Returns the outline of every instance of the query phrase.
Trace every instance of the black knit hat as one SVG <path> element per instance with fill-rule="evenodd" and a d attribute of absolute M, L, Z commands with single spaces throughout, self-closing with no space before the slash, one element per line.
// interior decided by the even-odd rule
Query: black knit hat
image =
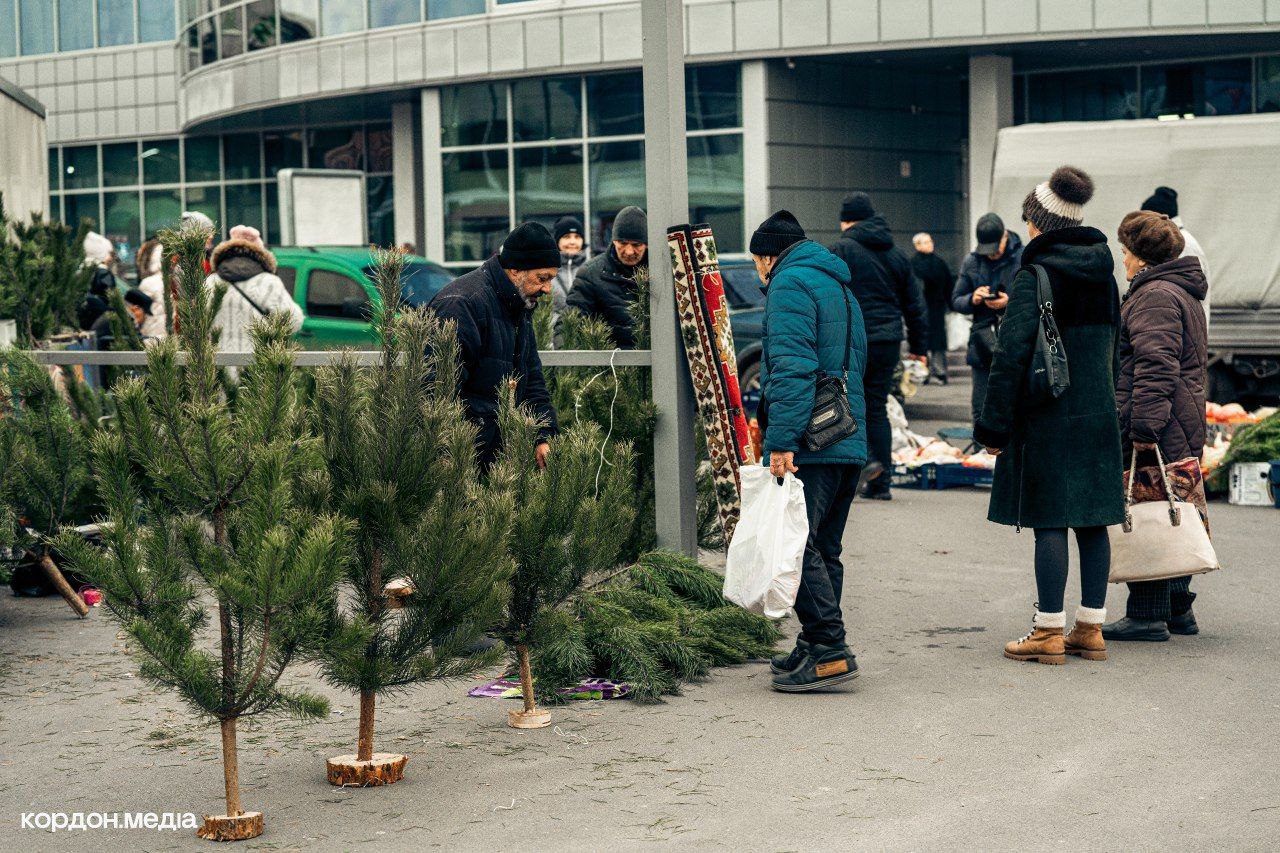
<path fill-rule="evenodd" d="M 553 234 L 554 238 L 558 241 L 565 236 L 571 234 L 584 235 L 582 223 L 576 218 L 570 216 L 566 216 L 559 219 L 554 225 Z"/>
<path fill-rule="evenodd" d="M 630 206 L 622 208 L 615 217 L 612 228 L 612 240 L 642 243 L 648 244 L 647 224 L 647 217 L 644 210 L 636 206 Z"/>
<path fill-rule="evenodd" d="M 875 215 L 875 210 L 867 193 L 859 191 L 848 194 L 843 200 L 840 215 L 840 222 L 859 222 L 870 218 Z"/>
<path fill-rule="evenodd" d="M 126 304 L 135 305 L 139 307 L 145 312 L 150 314 L 153 304 L 153 299 L 143 291 L 135 287 L 127 290 L 124 294 L 123 298 Z"/>
<path fill-rule="evenodd" d="M 512 231 L 503 242 L 498 251 L 499 264 L 503 269 L 514 270 L 524 270 L 558 268 L 562 262 L 557 242 L 550 232 L 541 223 L 530 221 L 522 224 Z"/>
<path fill-rule="evenodd" d="M 1140 209 L 1163 214 L 1171 218 L 1178 216 L 1178 209 L 1177 192 L 1172 188 L 1165 186 L 1160 186 L 1155 189 L 1154 193 L 1143 202 Z"/>
<path fill-rule="evenodd" d="M 805 234 L 797 219 L 788 210 L 780 210 L 763 222 L 752 235 L 749 246 L 750 254 L 765 257 L 776 257 L 790 246 L 805 239 Z"/>

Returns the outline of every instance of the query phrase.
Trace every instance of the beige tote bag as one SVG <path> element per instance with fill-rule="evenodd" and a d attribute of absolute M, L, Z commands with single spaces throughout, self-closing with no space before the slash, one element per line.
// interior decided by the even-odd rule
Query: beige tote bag
<path fill-rule="evenodd" d="M 1132 503 L 1133 483 L 1136 478 L 1137 450 L 1133 452 L 1129 482 L 1126 494 L 1126 520 L 1123 524 L 1109 528 L 1111 551 L 1111 567 L 1109 579 L 1110 583 L 1153 581 L 1209 572 L 1221 568 L 1201 516 L 1193 504 L 1176 499 L 1168 481 L 1164 462 L 1157 447 L 1156 453 L 1167 501 Z"/>

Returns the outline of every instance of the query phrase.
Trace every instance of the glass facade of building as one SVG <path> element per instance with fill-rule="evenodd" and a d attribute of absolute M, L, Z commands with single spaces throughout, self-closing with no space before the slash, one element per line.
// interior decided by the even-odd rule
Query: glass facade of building
<path fill-rule="evenodd" d="M 0 58 L 45 54 L 160 41 L 172 41 L 175 37 L 175 0 L 0 0 Z"/>
<path fill-rule="evenodd" d="M 280 232 L 276 175 L 281 169 L 293 167 L 359 169 L 366 173 L 370 242 L 390 246 L 394 238 L 390 123 L 301 128 L 178 138 L 155 138 L 105 143 L 54 147 L 49 150 L 50 214 L 72 225 L 88 217 L 96 229 L 114 241 L 127 261 L 144 239 L 177 222 L 182 210 L 198 210 L 212 217 L 224 237 L 232 225 L 247 224 L 259 228 L 267 242 L 275 242 Z"/>
<path fill-rule="evenodd" d="M 1015 76 L 1015 123 L 1153 118 L 1165 116 L 1221 116 L 1280 111 L 1280 54 L 1177 62 L 1146 63 L 1090 69 L 1023 73 Z"/>
<path fill-rule="evenodd" d="M 551 227 L 561 216 L 574 216 L 586 223 L 594 247 L 607 244 L 615 214 L 626 205 L 646 206 L 641 74 L 637 71 L 521 80 L 510 83 L 482 83 L 444 88 L 441 94 L 444 198 L 445 262 L 462 265 L 486 258 L 515 223 L 533 218 Z M 713 224 L 721 252 L 741 252 L 744 246 L 741 82 L 738 64 L 690 67 L 686 71 L 690 212 L 693 221 Z"/>

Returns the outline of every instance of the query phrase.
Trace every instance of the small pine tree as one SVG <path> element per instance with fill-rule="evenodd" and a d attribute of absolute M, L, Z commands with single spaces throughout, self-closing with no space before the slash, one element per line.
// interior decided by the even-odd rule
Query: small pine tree
<path fill-rule="evenodd" d="M 553 621 L 547 618 L 578 590 L 587 576 L 614 568 L 633 520 L 632 451 L 626 442 L 606 443 L 598 427 L 583 423 L 569 428 L 555 439 L 544 470 L 538 470 L 533 453 L 539 424 L 524 408 L 517 408 L 506 394 L 499 413 L 504 446 L 490 475 L 490 483 L 514 496 L 513 526 L 507 543 L 516 567 L 511 582 L 512 594 L 498 633 L 512 651 L 521 678 L 526 725 L 546 725 L 529 720 L 535 709 L 535 695 L 530 663 L 530 649 L 549 639 Z M 522 715 L 512 711 L 511 725 L 519 725 Z"/>
<path fill-rule="evenodd" d="M 402 309 L 400 294 L 405 255 L 397 249 L 377 252 L 374 278 L 381 297 L 374 319 L 383 357 L 378 368 L 360 368 L 350 356 L 317 372 L 313 411 L 316 432 L 322 440 L 328 482 L 322 485 L 328 507 L 354 521 L 355 558 L 346 566 L 344 606 L 333 606 L 320 661 L 329 682 L 361 695 L 357 753 L 329 761 L 329 780 L 335 784 L 382 784 L 400 779 L 405 757 L 373 755 L 376 695 L 428 680 L 460 677 L 497 662 L 502 650 L 476 651 L 482 631 L 500 620 L 513 564 L 505 548 L 513 508 L 509 495 L 481 487 L 475 461 L 476 428 L 468 422 L 456 391 L 459 351 L 452 328 L 426 313 Z M 394 577 L 408 594 L 398 600 L 390 598 L 384 587 Z"/>
<path fill-rule="evenodd" d="M 181 331 L 149 349 L 147 376 L 122 380 L 115 389 L 120 431 L 100 431 L 93 443 L 96 479 L 108 513 L 101 550 L 70 534 L 58 538 L 58 549 L 104 590 L 107 612 L 128 630 L 141 657 L 144 678 L 179 693 L 193 710 L 220 723 L 227 814 L 207 817 L 199 835 L 222 840 L 251 837 L 262 831 L 262 814 L 242 811 L 239 791 L 237 722 L 248 716 L 278 711 L 316 717 L 327 713 L 327 703 L 320 696 L 284 688 L 279 682 L 285 668 L 317 639 L 345 556 L 346 524 L 335 517 L 308 512 L 298 499 L 301 475 L 321 463 L 318 443 L 301 432 L 293 394 L 293 358 L 287 323 L 274 315 L 256 325 L 254 361 L 242 371 L 238 405 L 233 411 L 219 388 L 211 329 L 218 295 L 205 290 L 200 262 L 208 230 L 195 228 L 165 232 L 161 239 L 178 254 Z M 208 652 L 199 638 L 209 619 L 201 596 L 207 591 L 216 603 L 216 651 Z M 179 345 L 188 358 L 185 367 L 179 365 Z"/>
<path fill-rule="evenodd" d="M 80 223 L 76 231 L 58 222 L 47 222 L 36 213 L 26 225 L 9 218 L 0 193 L 0 316 L 15 319 L 20 346 L 25 349 L 33 349 L 37 343 L 57 331 L 61 325 L 74 325 L 77 308 L 88 289 L 93 269 L 85 264 L 81 246 L 88 229 L 87 221 Z"/>

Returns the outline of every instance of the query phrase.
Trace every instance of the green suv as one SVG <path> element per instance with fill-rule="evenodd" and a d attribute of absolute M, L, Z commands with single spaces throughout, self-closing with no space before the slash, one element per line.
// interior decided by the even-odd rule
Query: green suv
<path fill-rule="evenodd" d="M 369 319 L 371 308 L 381 302 L 372 278 L 373 264 L 372 252 L 366 248 L 344 247 L 279 247 L 272 250 L 277 262 L 277 274 L 304 313 L 304 320 L 297 337 L 303 350 L 367 345 L 375 340 Z M 408 306 L 422 307 L 454 277 L 448 270 L 421 257 L 409 256 L 402 279 L 402 297 Z"/>

